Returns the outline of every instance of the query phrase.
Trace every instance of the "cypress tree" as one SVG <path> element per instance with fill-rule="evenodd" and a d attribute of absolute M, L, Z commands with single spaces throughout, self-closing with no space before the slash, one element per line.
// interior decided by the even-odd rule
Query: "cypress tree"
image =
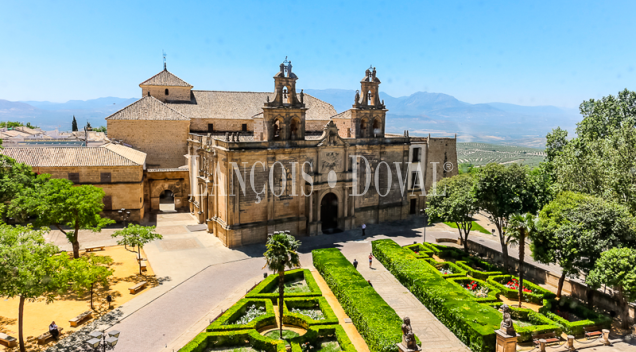
<path fill-rule="evenodd" d="M 72 131 L 78 131 L 77 121 L 76 120 L 75 116 L 73 116 L 72 127 Z"/>

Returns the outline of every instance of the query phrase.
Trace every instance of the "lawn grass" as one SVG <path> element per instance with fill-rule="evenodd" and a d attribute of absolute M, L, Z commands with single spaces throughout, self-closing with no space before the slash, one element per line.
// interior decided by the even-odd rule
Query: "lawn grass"
<path fill-rule="evenodd" d="M 478 222 L 473 221 L 471 231 L 477 231 L 486 234 L 491 234 L 491 232 L 487 230 L 477 223 Z M 445 222 L 443 223 L 455 229 L 457 229 L 457 226 L 455 222 Z"/>

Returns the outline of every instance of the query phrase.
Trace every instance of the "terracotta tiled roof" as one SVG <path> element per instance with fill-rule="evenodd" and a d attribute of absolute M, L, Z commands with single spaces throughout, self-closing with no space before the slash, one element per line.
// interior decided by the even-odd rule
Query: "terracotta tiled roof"
<path fill-rule="evenodd" d="M 331 119 L 351 119 L 351 110 L 347 110 L 345 111 L 340 113 L 336 115 L 331 117 Z"/>
<path fill-rule="evenodd" d="M 135 166 L 144 165 L 146 154 L 124 146 L 118 146 L 112 147 L 102 146 L 100 147 L 28 147 L 6 148 L 0 150 L 0 153 L 10 157 L 19 162 L 35 167 L 58 167 L 81 166 Z M 127 151 L 121 148 L 129 149 Z"/>
<path fill-rule="evenodd" d="M 140 86 L 159 86 L 182 87 L 192 87 L 192 86 L 175 75 L 165 69 L 154 76 L 140 84 Z"/>
<path fill-rule="evenodd" d="M 114 113 L 106 118 L 108 120 L 183 120 L 190 120 L 180 112 L 173 109 L 152 96 L 146 96 L 141 99 Z"/>
<path fill-rule="evenodd" d="M 209 91 L 193 90 L 192 98 L 191 102 L 168 102 L 165 104 L 191 118 L 224 119 L 250 119 L 262 112 L 261 111 L 269 95 L 270 101 L 274 99 L 275 94 L 266 92 L 241 92 Z M 308 109 L 306 113 L 306 120 L 323 120 L 328 121 L 330 117 L 336 114 L 336 111 L 332 105 L 318 99 L 308 94 L 304 94 L 304 101 L 305 105 Z"/>

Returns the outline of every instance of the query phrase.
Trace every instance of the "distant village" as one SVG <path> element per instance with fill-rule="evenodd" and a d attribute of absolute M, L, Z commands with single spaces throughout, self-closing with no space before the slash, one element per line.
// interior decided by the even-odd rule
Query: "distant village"
<path fill-rule="evenodd" d="M 105 132 L 99 131 L 94 131 L 90 125 L 79 131 L 59 131 L 58 129 L 46 131 L 36 127 L 35 128 L 24 126 L 9 127 L 5 126 L 0 128 L 0 138 L 3 147 L 43 147 L 50 146 L 63 147 L 100 146 L 109 142 Z"/>

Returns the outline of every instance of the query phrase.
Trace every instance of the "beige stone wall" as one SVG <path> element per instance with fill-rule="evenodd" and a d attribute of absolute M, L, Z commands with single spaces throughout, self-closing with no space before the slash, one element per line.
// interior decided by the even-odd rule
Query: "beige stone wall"
<path fill-rule="evenodd" d="M 305 123 L 305 130 L 308 131 L 323 131 L 324 128 L 327 123 L 329 123 L 329 120 L 306 120 Z"/>
<path fill-rule="evenodd" d="M 352 136 L 351 123 L 351 119 L 333 119 L 334 122 L 337 126 L 339 130 L 339 134 L 341 138 L 351 138 Z"/>
<path fill-rule="evenodd" d="M 157 86 L 142 86 L 142 97 L 150 95 L 154 97 L 163 102 L 170 101 L 191 101 L 191 88 L 185 87 L 179 87 Z M 166 89 L 168 89 L 168 95 L 164 94 Z"/>
<path fill-rule="evenodd" d="M 430 138 L 428 144 L 426 161 L 427 159 L 426 186 L 427 193 L 433 184 L 433 176 L 435 173 L 435 180 L 438 181 L 445 177 L 451 177 L 458 174 L 457 163 L 456 139 L 452 138 Z M 435 171 L 432 163 L 436 163 Z M 449 171 L 445 170 L 450 167 L 449 166 L 453 168 Z M 448 163 L 446 169 L 444 167 L 445 163 Z"/>
<path fill-rule="evenodd" d="M 112 166 L 90 167 L 33 167 L 35 172 L 51 174 L 52 178 L 61 178 L 68 179 L 68 173 L 79 173 L 79 182 L 82 184 L 96 184 L 101 182 L 101 173 L 111 173 L 111 183 L 128 182 L 141 182 L 143 178 L 143 166 Z"/>
<path fill-rule="evenodd" d="M 187 120 L 171 121 L 149 120 L 107 120 L 108 136 L 111 140 L 120 140 L 147 154 L 146 165 L 150 168 L 174 168 L 182 166 L 186 164 L 185 156 L 187 153 L 187 140 L 189 132 L 189 126 L 190 122 Z"/>
<path fill-rule="evenodd" d="M 149 206 L 146 209 L 159 210 L 159 202 L 161 194 L 166 190 L 170 190 L 175 195 L 175 209 L 187 209 L 190 192 L 190 182 L 188 169 L 181 171 L 145 171 L 145 194 L 146 202 Z"/>
<path fill-rule="evenodd" d="M 213 124 L 214 131 L 221 132 L 238 132 L 242 131 L 242 125 L 245 124 L 247 125 L 247 131 L 254 131 L 254 119 L 211 119 L 193 118 L 190 122 L 190 131 L 195 132 L 208 132 L 208 125 Z"/>

